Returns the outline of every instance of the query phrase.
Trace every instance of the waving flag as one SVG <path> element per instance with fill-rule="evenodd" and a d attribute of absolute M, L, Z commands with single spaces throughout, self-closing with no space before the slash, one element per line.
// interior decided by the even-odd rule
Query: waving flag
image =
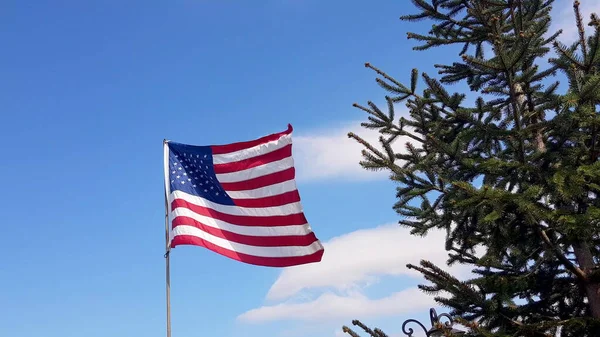
<path fill-rule="evenodd" d="M 165 141 L 165 185 L 170 217 L 170 248 L 180 245 L 192 245 L 201 246 L 232 259 L 255 265 L 282 267 L 311 263 L 320 261 L 325 250 L 312 231 L 303 212 L 299 193 L 296 186 L 294 162 L 292 155 L 292 126 L 288 124 L 288 129 L 283 132 L 269 135 L 255 140 L 225 145 L 197 146 Z"/>

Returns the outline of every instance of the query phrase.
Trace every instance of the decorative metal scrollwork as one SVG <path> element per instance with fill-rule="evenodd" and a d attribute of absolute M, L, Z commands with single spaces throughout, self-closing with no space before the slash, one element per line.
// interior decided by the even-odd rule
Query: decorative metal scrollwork
<path fill-rule="evenodd" d="M 452 318 L 449 314 L 445 313 L 438 315 L 435 309 L 431 308 L 430 313 L 431 329 L 428 330 L 422 323 L 414 319 L 409 319 L 404 322 L 402 326 L 402 332 L 408 337 L 416 337 L 412 335 L 415 333 L 413 328 L 406 326 L 412 323 L 418 326 L 423 329 L 423 331 L 427 337 L 442 336 L 444 331 L 450 331 L 461 335 L 465 332 L 458 330 L 452 328 L 454 322 Z M 442 323 L 441 320 L 443 318 L 447 320 Z"/>
<path fill-rule="evenodd" d="M 410 323 L 415 323 L 423 329 L 423 330 L 427 337 L 428 335 L 428 331 L 426 327 L 420 322 L 414 319 L 409 319 L 405 321 L 402 326 L 402 330 L 405 335 L 409 337 L 413 337 L 414 330 L 413 329 L 409 327 L 407 330 L 406 326 Z"/>
<path fill-rule="evenodd" d="M 443 322 L 444 327 L 450 329 L 451 329 L 454 323 L 453 319 L 452 318 L 449 314 L 445 313 L 439 314 L 439 316 L 435 310 L 436 309 L 431 308 L 430 311 L 430 319 L 432 327 L 439 327 L 437 326 L 443 323 L 440 322 L 440 318 L 445 318 L 449 320 L 444 323 Z M 441 326 L 438 328 L 442 328 Z"/>

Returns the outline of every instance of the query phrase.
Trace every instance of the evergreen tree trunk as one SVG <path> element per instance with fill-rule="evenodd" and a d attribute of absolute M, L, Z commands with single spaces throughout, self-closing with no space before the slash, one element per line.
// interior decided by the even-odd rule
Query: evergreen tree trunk
<path fill-rule="evenodd" d="M 591 279 L 590 275 L 597 268 L 589 245 L 586 242 L 581 241 L 573 243 L 573 248 L 576 259 L 579 266 L 582 270 L 586 277 L 583 281 L 591 313 L 594 318 L 600 319 L 600 283 Z"/>

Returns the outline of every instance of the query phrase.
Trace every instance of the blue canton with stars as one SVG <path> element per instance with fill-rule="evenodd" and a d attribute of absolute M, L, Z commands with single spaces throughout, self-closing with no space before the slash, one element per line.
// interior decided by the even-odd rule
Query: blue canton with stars
<path fill-rule="evenodd" d="M 178 190 L 193 195 L 198 196 L 216 203 L 227 205 L 234 205 L 233 201 L 223 189 L 216 176 L 213 164 L 212 151 L 210 146 L 198 146 L 169 142 L 169 179 L 171 192 Z"/>

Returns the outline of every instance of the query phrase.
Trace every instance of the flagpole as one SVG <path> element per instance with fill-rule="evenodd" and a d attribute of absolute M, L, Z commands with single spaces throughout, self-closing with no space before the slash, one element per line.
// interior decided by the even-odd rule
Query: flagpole
<path fill-rule="evenodd" d="M 168 246 L 169 244 L 169 233 L 168 226 L 169 228 L 168 218 L 168 206 L 165 208 L 167 211 L 165 214 L 166 239 L 167 250 L 165 254 L 166 268 L 166 327 L 166 331 L 167 337 L 171 337 L 171 318 L 170 295 L 170 250 Z M 165 196 L 165 200 L 167 204 L 167 201 Z"/>
<path fill-rule="evenodd" d="M 166 263 L 165 275 L 166 277 L 166 333 L 167 337 L 171 337 L 171 315 L 170 292 L 170 237 L 169 214 L 169 208 L 168 197 L 169 191 L 168 176 L 168 157 L 169 153 L 168 144 L 168 140 L 164 139 L 163 141 L 164 159 L 164 180 L 165 220 L 165 246 L 166 252 L 164 256 Z"/>
<path fill-rule="evenodd" d="M 169 210 L 168 204 L 167 197 L 165 194 L 165 240 L 167 252 L 165 254 L 165 274 L 167 297 L 167 337 L 171 337 L 171 275 L 170 254 L 171 250 L 169 248 Z"/>

